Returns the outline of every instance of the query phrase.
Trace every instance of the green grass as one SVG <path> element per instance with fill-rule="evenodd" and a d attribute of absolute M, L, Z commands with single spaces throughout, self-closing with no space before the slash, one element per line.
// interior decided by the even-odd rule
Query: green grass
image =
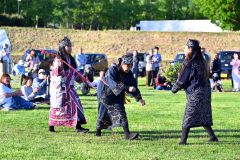
<path fill-rule="evenodd" d="M 191 130 L 189 140 L 188 138 L 189 145 L 185 146 L 177 145 L 180 139 L 182 118 L 185 107 L 185 93 L 182 91 L 175 95 L 167 91 L 156 91 L 151 88 L 143 86 L 145 80 L 141 79 L 140 84 L 140 89 L 147 105 L 142 107 L 131 98 L 132 103 L 126 106 L 131 131 L 139 132 L 141 136 L 139 140 L 133 141 L 127 141 L 123 139 L 124 137 L 121 128 L 117 128 L 112 131 L 104 131 L 102 137 L 95 137 L 95 128 L 97 113 L 97 104 L 96 97 L 80 95 L 85 111 L 88 123 L 85 127 L 90 128 L 91 132 L 85 135 L 76 133 L 73 128 L 56 127 L 57 133 L 48 133 L 48 123 L 49 105 L 42 105 L 38 110 L 24 111 L 0 112 L 0 159 L 81 159 L 161 159 L 240 159 L 240 131 L 239 108 L 240 101 L 239 94 L 230 92 L 218 93 L 214 92 L 212 95 L 212 102 L 214 129 L 220 141 L 219 143 L 207 143 L 208 137 L 202 128 L 196 128 Z"/>

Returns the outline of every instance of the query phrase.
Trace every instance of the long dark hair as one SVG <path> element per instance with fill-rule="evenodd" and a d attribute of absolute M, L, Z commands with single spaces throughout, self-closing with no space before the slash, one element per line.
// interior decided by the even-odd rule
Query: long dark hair
<path fill-rule="evenodd" d="M 67 59 L 68 56 L 70 60 L 70 64 L 68 65 L 70 65 L 74 68 L 76 69 L 77 67 L 76 62 L 74 58 L 71 54 L 68 54 L 66 53 L 64 48 L 58 51 L 59 58 L 60 57 L 63 61 L 68 62 Z M 64 70 L 68 70 L 69 68 L 69 66 L 64 63 L 63 64 Z"/>
<path fill-rule="evenodd" d="M 190 48 L 192 48 L 192 52 L 191 53 L 188 57 L 185 57 L 185 59 L 182 65 L 182 67 L 180 71 L 180 75 L 182 75 L 183 71 L 188 67 L 192 65 L 194 63 L 198 64 L 200 68 L 200 76 L 205 80 L 203 81 L 208 81 L 209 77 L 209 70 L 208 65 L 206 61 L 203 56 L 202 52 L 201 51 L 201 47 L 199 46 L 199 42 L 197 40 L 189 39 L 187 43 L 187 47 Z"/>
<path fill-rule="evenodd" d="M 67 53 L 66 52 L 65 48 L 66 46 L 70 46 L 72 45 L 70 39 L 68 37 L 64 37 L 59 43 L 59 48 L 58 55 L 63 61 L 68 62 L 67 60 L 68 56 L 70 60 L 70 64 L 69 65 L 76 69 L 77 67 L 76 62 L 72 55 Z M 69 66 L 63 63 L 64 70 L 68 70 L 69 68 Z"/>

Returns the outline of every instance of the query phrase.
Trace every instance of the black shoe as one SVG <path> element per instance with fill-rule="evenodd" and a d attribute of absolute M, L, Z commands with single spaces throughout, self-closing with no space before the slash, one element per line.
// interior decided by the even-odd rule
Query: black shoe
<path fill-rule="evenodd" d="M 88 133 L 89 131 L 89 129 L 86 129 L 82 127 L 81 127 L 77 129 L 76 128 L 76 132 L 81 133 Z"/>
<path fill-rule="evenodd" d="M 96 136 L 100 137 L 101 135 L 101 130 L 97 130 L 96 132 Z"/>
<path fill-rule="evenodd" d="M 219 141 L 217 137 L 212 137 L 214 138 L 211 138 L 207 141 L 210 142 L 218 142 Z"/>
<path fill-rule="evenodd" d="M 55 131 L 54 126 L 49 126 L 49 132 L 54 133 Z"/>
<path fill-rule="evenodd" d="M 180 144 L 178 145 L 187 145 L 187 143 L 182 141 L 178 143 Z"/>
<path fill-rule="evenodd" d="M 139 136 L 139 134 L 137 133 L 131 133 L 127 135 L 126 135 L 125 139 L 128 140 L 133 140 L 138 138 Z"/>

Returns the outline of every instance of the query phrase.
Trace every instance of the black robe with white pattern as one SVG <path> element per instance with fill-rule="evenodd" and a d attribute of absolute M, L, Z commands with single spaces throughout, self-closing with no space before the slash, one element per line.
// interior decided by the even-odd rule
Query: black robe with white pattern
<path fill-rule="evenodd" d="M 185 110 L 182 126 L 184 128 L 188 127 L 211 126 L 213 125 L 212 119 L 211 98 L 211 90 L 209 81 L 205 81 L 203 76 L 200 71 L 202 67 L 200 67 L 200 64 L 195 61 L 192 61 L 192 63 L 186 67 L 179 77 L 178 78 L 172 89 L 172 92 L 175 93 L 181 89 L 184 89 L 186 93 L 187 97 L 186 109 Z"/>

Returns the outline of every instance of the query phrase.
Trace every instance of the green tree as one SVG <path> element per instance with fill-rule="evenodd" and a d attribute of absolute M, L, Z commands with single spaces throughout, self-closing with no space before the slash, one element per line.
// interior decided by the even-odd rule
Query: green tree
<path fill-rule="evenodd" d="M 240 1 L 238 0 L 194 0 L 194 3 L 198 5 L 201 13 L 210 19 L 215 23 L 222 28 L 226 30 L 240 30 Z"/>

